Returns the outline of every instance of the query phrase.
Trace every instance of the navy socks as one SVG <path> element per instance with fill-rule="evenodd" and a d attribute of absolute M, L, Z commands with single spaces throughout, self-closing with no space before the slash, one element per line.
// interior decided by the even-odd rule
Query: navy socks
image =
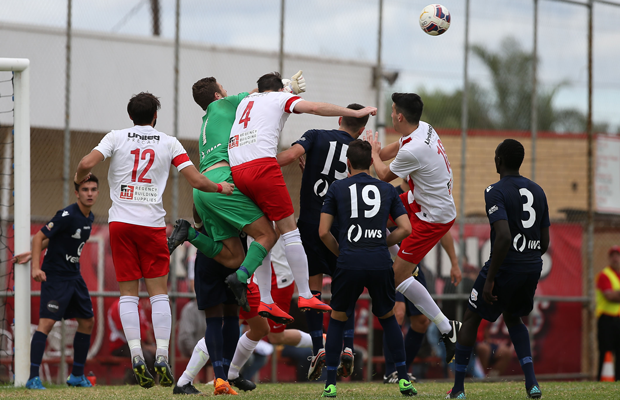
<path fill-rule="evenodd" d="M 215 378 L 219 378 L 227 381 L 227 374 L 225 374 L 223 367 L 223 346 L 222 323 L 222 317 L 214 317 L 212 318 L 206 318 L 207 327 L 205 334 L 205 340 L 208 352 L 212 362 Z"/>
<path fill-rule="evenodd" d="M 227 375 L 230 364 L 235 352 L 240 335 L 239 322 L 238 316 L 224 316 L 223 319 L 222 331 L 223 339 L 223 348 L 222 357 L 224 373 Z"/>
<path fill-rule="evenodd" d="M 384 342 L 388 347 L 388 353 L 391 353 L 399 379 L 408 379 L 405 363 L 406 358 L 403 338 L 402 333 L 394 315 L 384 319 L 379 319 L 384 331 Z"/>
<path fill-rule="evenodd" d="M 511 340 L 512 341 L 520 364 L 525 376 L 526 388 L 528 388 L 534 385 L 538 385 L 538 383 L 535 376 L 531 352 L 529 336 L 527 328 L 524 324 L 520 324 L 508 329 Z"/>
<path fill-rule="evenodd" d="M 313 347 L 313 355 L 316 355 L 320 349 L 324 348 L 323 337 L 323 314 L 316 312 L 310 311 L 305 313 L 308 327 L 308 332 L 312 339 Z M 311 291 L 312 295 L 316 295 L 318 294 L 317 298 L 321 300 L 321 291 Z"/>
<path fill-rule="evenodd" d="M 325 346 L 327 375 L 326 387 L 332 384 L 336 384 L 336 376 L 342 350 L 344 330 L 345 328 L 346 322 L 336 320 L 331 317 L 329 325 L 327 337 Z"/>
<path fill-rule="evenodd" d="M 469 346 L 464 346 L 458 343 L 456 344 L 455 359 L 455 382 L 452 391 L 454 394 L 460 391 L 464 391 L 464 381 L 466 374 L 466 372 L 472 352 L 473 347 Z"/>
<path fill-rule="evenodd" d="M 30 368 L 30 374 L 29 379 L 39 376 L 39 368 L 42 360 L 47 338 L 47 335 L 39 331 L 36 331 L 33 336 L 31 343 L 31 352 L 30 359 L 31 363 Z"/>
<path fill-rule="evenodd" d="M 73 343 L 74 353 L 74 361 L 72 371 L 73 376 L 79 376 L 84 375 L 84 367 L 87 357 L 88 351 L 90 347 L 90 343 L 91 335 L 78 332 L 76 332 Z"/>

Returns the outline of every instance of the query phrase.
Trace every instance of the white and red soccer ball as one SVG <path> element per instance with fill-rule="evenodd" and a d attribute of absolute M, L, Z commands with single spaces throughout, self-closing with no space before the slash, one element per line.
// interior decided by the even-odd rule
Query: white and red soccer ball
<path fill-rule="evenodd" d="M 420 26 L 424 32 L 432 36 L 437 36 L 442 34 L 449 29 L 451 18 L 450 13 L 446 7 L 439 4 L 432 4 L 427 6 L 423 9 L 419 19 Z"/>

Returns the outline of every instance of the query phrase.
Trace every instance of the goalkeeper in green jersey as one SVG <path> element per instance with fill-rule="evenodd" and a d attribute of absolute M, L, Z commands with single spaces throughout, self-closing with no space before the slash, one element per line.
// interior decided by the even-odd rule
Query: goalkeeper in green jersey
<path fill-rule="evenodd" d="M 237 269 L 236 273 L 228 276 L 226 282 L 234 294 L 240 306 L 249 311 L 246 295 L 246 282 L 253 274 L 276 242 L 277 237 L 272 224 L 255 204 L 239 190 L 228 196 L 214 196 L 194 190 L 194 204 L 197 215 L 202 222 L 207 235 L 199 234 L 188 221 L 178 220 L 169 241 L 170 252 L 184 241 L 188 240 L 207 256 L 228 268 Z M 228 142 L 237 106 L 250 93 L 244 92 L 229 97 L 226 91 L 212 76 L 198 81 L 192 87 L 194 101 L 206 112 L 203 119 L 199 140 L 200 162 L 199 170 L 207 177 L 216 177 L 233 185 L 228 155 Z M 261 304 L 259 314 L 277 322 L 286 324 L 293 321 L 292 317 L 274 304 Z M 305 91 L 305 83 L 302 74 L 298 73 L 290 80 L 282 80 L 290 91 L 296 94 Z M 248 248 L 247 254 L 243 260 L 244 253 L 239 237 L 240 230 L 256 239 Z"/>

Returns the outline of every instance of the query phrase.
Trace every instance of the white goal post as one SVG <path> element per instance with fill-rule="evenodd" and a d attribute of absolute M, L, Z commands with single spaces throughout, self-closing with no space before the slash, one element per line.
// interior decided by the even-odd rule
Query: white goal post
<path fill-rule="evenodd" d="M 29 93 L 30 89 L 29 69 L 30 60 L 15 58 L 0 58 L 0 71 L 14 71 L 14 77 L 14 241 L 14 253 L 19 254 L 30 250 L 30 99 Z M 15 386 L 24 386 L 29 376 L 30 356 L 31 295 L 30 284 L 31 271 L 30 263 L 14 265 L 14 282 L 15 286 L 14 307 L 15 322 L 14 327 L 14 338 Z"/>

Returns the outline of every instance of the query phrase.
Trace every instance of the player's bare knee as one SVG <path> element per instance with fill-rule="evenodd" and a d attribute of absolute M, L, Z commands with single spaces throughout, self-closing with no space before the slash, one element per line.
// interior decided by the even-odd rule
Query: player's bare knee
<path fill-rule="evenodd" d="M 522 318 L 513 316 L 507 314 L 503 314 L 503 318 L 507 328 L 509 329 L 513 327 L 518 325 L 523 324 Z"/>
<path fill-rule="evenodd" d="M 269 331 L 270 331 L 269 326 L 266 319 L 259 316 L 257 316 L 252 318 L 247 321 L 250 328 L 251 329 L 247 332 L 247 336 L 252 340 L 259 340 L 268 335 Z"/>
<path fill-rule="evenodd" d="M 284 332 L 280 332 L 276 333 L 273 332 L 269 332 L 268 335 L 269 342 L 273 345 L 275 345 L 282 344 L 284 340 Z"/>
<path fill-rule="evenodd" d="M 431 322 L 426 316 L 422 315 L 417 315 L 415 316 L 411 316 L 410 319 L 410 323 L 411 329 L 412 329 L 416 332 L 421 333 L 425 333 L 430 325 Z"/>
<path fill-rule="evenodd" d="M 86 319 L 77 318 L 78 326 L 77 331 L 82 333 L 89 334 L 92 332 L 94 325 L 94 317 L 93 317 Z"/>
<path fill-rule="evenodd" d="M 223 306 L 224 305 L 220 304 L 215 306 L 207 308 L 204 310 L 205 316 L 205 318 L 219 318 L 223 317 Z"/>
<path fill-rule="evenodd" d="M 346 312 L 332 310 L 331 314 L 331 318 L 332 318 L 338 321 L 343 321 L 343 322 L 348 320 L 348 318 L 346 314 Z"/>
<path fill-rule="evenodd" d="M 394 315 L 394 311 L 392 310 L 390 311 L 384 315 L 380 317 L 377 318 L 381 319 L 386 319 L 392 317 Z"/>
<path fill-rule="evenodd" d="M 55 320 L 46 318 L 41 318 L 37 327 L 37 331 L 41 332 L 47 335 L 48 335 L 53 328 L 53 327 L 56 322 Z"/>

